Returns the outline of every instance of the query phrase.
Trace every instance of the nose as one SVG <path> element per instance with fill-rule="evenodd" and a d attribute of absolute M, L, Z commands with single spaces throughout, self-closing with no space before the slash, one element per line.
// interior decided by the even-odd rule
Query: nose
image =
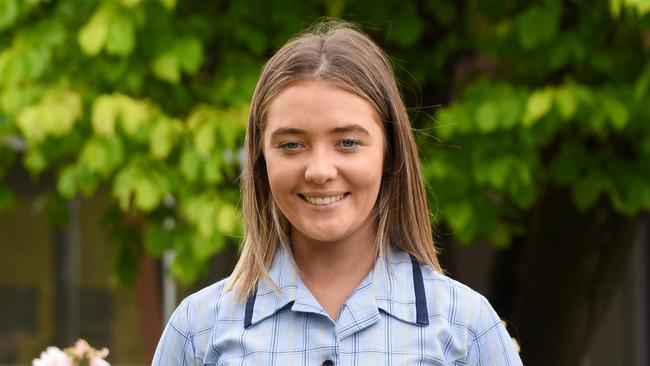
<path fill-rule="evenodd" d="M 305 171 L 305 180 L 319 185 L 324 184 L 336 178 L 338 173 L 334 159 L 329 152 L 323 151 L 314 151 L 314 153 L 309 156 Z"/>

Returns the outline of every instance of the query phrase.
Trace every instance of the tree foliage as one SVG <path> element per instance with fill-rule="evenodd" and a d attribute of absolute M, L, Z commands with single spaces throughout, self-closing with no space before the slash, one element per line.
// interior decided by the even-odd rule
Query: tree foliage
<path fill-rule="evenodd" d="M 629 216 L 650 208 L 650 118 L 648 86 L 650 75 L 648 26 L 647 5 L 642 2 L 575 2 L 545 1 L 525 6 L 511 2 L 503 2 L 496 8 L 492 2 L 478 2 L 466 10 L 473 16 L 462 25 L 467 36 L 459 48 L 469 50 L 464 60 L 456 64 L 454 72 L 466 79 L 454 92 L 453 102 L 439 109 L 436 133 L 444 144 L 456 147 L 461 151 L 425 145 L 431 158 L 424 168 L 439 198 L 441 215 L 462 242 L 470 242 L 477 237 L 487 238 L 496 245 L 507 245 L 512 235 L 521 234 L 522 218 L 550 184 L 571 189 L 574 204 L 583 211 L 591 208 L 601 196 L 608 200 L 616 210 Z"/>
<path fill-rule="evenodd" d="M 54 191 L 62 200 L 103 191 L 113 199 L 106 222 L 116 231 L 118 274 L 125 278 L 132 272 L 130 254 L 145 251 L 157 255 L 168 249 L 176 251 L 175 273 L 186 282 L 195 278 L 208 258 L 241 233 L 236 182 L 249 100 L 263 62 L 292 34 L 322 16 L 336 16 L 359 22 L 394 58 L 397 72 L 406 85 L 419 88 L 424 105 L 442 105 L 433 113 L 413 114 L 418 128 L 428 132 L 418 136 L 426 159 L 422 169 L 437 198 L 438 219 L 453 229 L 460 242 L 470 243 L 482 237 L 501 247 L 526 230 L 520 218 L 534 205 L 544 187 L 551 184 L 570 188 L 576 207 L 587 209 L 603 196 L 620 212 L 631 215 L 650 208 L 650 115 L 648 91 L 650 84 L 650 20 L 647 0 L 576 1 L 485 1 L 417 0 L 380 2 L 335 0 L 223 1 L 123 0 L 74 1 L 0 0 L 0 207 L 10 205 L 14 193 L 1 178 L 17 163 L 37 178 L 51 174 L 56 180 Z M 408 101 L 417 101 L 406 89 Z M 440 138 L 433 145 L 429 135 Z"/>

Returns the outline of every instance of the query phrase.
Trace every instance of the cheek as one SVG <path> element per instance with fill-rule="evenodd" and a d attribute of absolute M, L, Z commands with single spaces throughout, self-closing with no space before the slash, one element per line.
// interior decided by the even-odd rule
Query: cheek
<path fill-rule="evenodd" d="M 300 177 L 300 173 L 294 164 L 283 162 L 278 162 L 271 158 L 266 164 L 267 174 L 271 189 L 274 193 L 278 193 L 290 190 L 292 186 L 294 186 L 296 179 Z"/>
<path fill-rule="evenodd" d="M 347 169 L 350 182 L 361 189 L 367 190 L 367 194 L 375 194 L 381 183 L 383 170 L 382 159 L 366 159 L 355 163 Z"/>

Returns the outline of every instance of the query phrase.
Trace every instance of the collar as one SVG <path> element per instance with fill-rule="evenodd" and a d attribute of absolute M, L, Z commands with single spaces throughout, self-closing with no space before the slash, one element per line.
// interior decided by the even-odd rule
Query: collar
<path fill-rule="evenodd" d="M 353 292 L 343 305 L 336 324 L 339 335 L 343 337 L 369 326 L 380 319 L 380 310 L 402 321 L 422 326 L 429 324 L 425 289 L 420 265 L 409 253 L 393 248 L 387 256 L 379 256 L 373 268 Z M 322 307 L 302 281 L 290 252 L 281 247 L 276 253 L 269 271 L 270 279 L 281 289 L 279 293 L 265 280 L 260 280 L 256 291 L 247 299 L 244 325 L 246 329 L 281 311 L 290 310 L 296 312 L 305 312 L 328 316 Z"/>

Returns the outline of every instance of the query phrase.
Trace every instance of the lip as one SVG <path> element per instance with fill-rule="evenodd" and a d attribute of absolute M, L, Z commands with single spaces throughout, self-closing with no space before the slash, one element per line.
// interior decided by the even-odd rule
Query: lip
<path fill-rule="evenodd" d="M 349 193 L 350 192 L 340 191 L 326 191 L 322 192 L 305 192 L 297 193 L 301 196 L 318 197 L 326 197 L 335 196 L 343 194 L 344 195 Z"/>
<path fill-rule="evenodd" d="M 298 194 L 300 201 L 307 205 L 313 209 L 329 209 L 334 208 L 338 206 L 350 196 L 350 192 L 342 192 L 320 192 L 300 193 Z M 337 195 L 341 195 L 342 193 L 343 197 L 338 201 L 325 205 L 317 205 L 313 204 L 306 200 L 305 195 L 312 197 L 328 197 Z"/>

